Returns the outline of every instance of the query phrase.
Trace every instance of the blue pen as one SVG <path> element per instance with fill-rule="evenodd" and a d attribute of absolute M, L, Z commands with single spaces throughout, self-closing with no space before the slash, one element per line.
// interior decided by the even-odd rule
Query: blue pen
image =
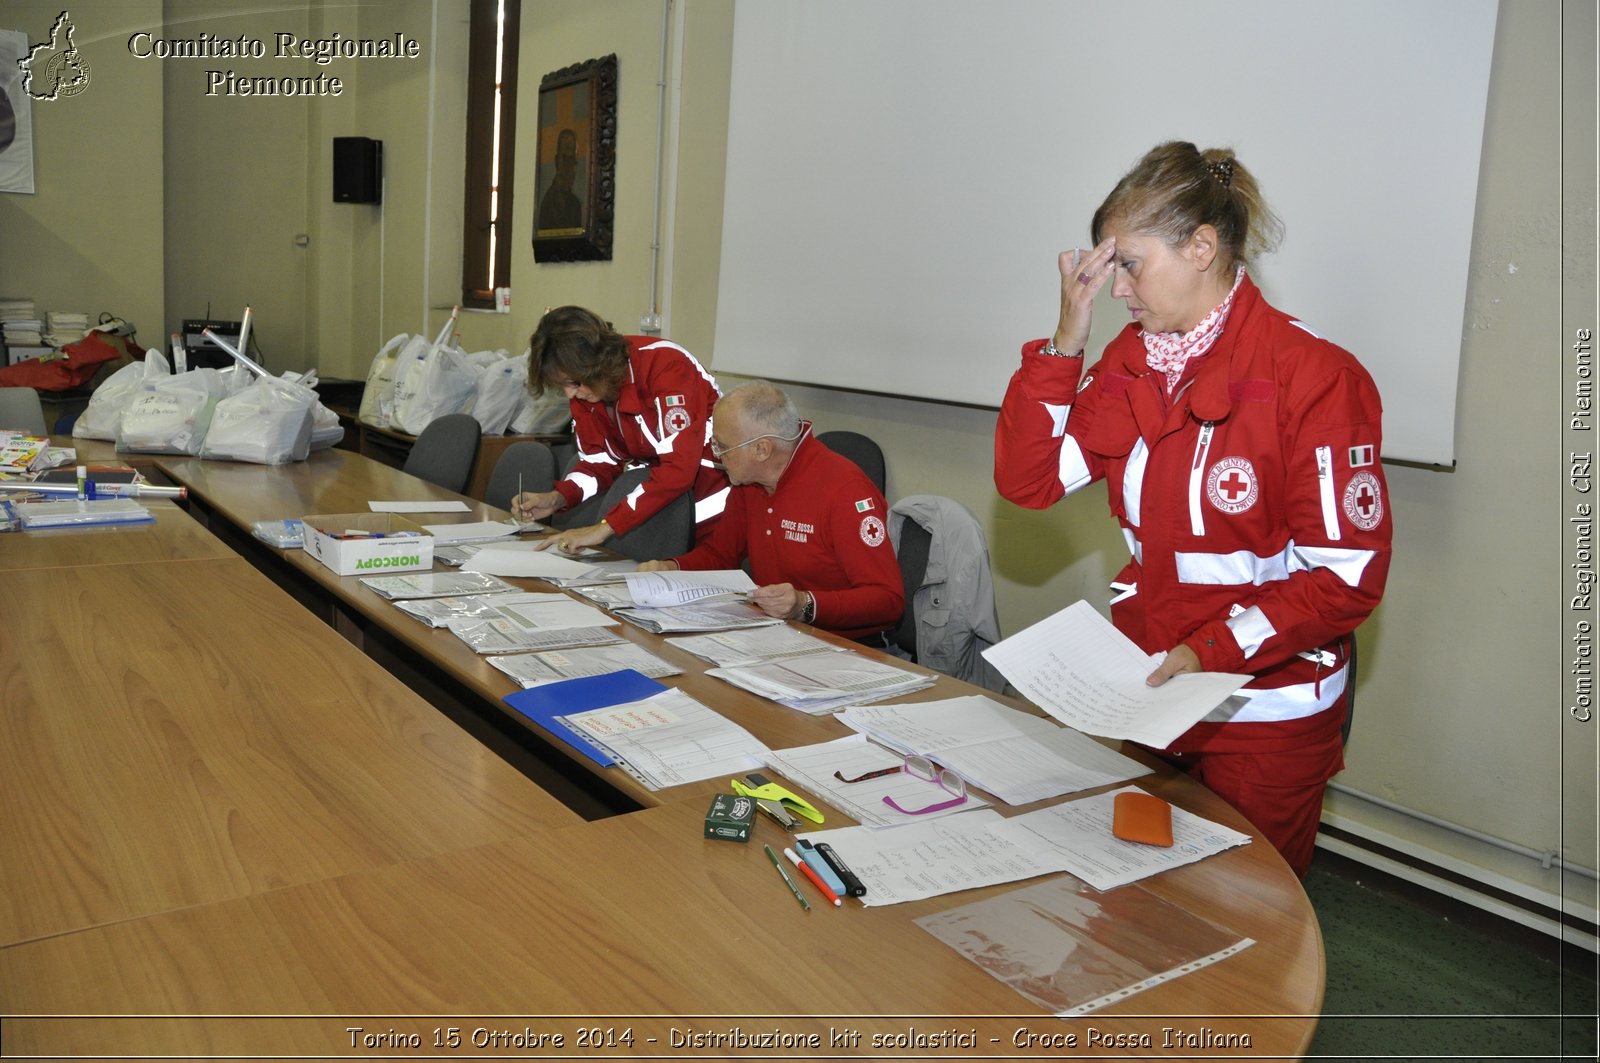
<path fill-rule="evenodd" d="M 829 887 L 836 895 L 843 897 L 848 895 L 848 890 L 840 877 L 808 840 L 797 840 L 797 851 L 802 859 Z"/>

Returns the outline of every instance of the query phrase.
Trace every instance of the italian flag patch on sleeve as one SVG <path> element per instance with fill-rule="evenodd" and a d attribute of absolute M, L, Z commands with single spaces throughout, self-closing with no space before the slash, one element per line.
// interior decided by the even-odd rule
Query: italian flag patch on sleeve
<path fill-rule="evenodd" d="M 866 499 L 858 500 L 855 504 L 856 511 L 859 513 L 871 511 L 874 507 L 873 499 L 868 498 Z"/>

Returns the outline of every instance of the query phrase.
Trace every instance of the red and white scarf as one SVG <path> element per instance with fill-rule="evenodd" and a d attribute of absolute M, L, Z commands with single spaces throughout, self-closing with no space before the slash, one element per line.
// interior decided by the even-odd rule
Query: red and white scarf
<path fill-rule="evenodd" d="M 1224 300 L 1187 333 L 1142 331 L 1141 335 L 1147 352 L 1146 361 L 1150 368 L 1164 374 L 1166 381 L 1166 390 L 1170 394 L 1177 385 L 1189 360 L 1207 353 L 1224 329 L 1234 297 L 1245 274 L 1244 265 L 1239 265 L 1234 283 Z"/>

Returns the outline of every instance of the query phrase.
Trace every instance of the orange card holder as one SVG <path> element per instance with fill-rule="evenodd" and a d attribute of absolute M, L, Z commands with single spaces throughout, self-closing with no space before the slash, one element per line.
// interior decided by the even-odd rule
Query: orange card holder
<path fill-rule="evenodd" d="M 1165 847 L 1173 845 L 1171 805 L 1164 800 L 1144 792 L 1125 792 L 1117 795 L 1114 800 L 1113 835 L 1124 840 Z"/>

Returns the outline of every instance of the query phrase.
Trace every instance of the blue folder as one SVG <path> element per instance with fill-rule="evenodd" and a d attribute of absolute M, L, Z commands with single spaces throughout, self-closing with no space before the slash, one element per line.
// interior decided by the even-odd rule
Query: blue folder
<path fill-rule="evenodd" d="M 582 732 L 569 727 L 558 718 L 600 708 L 643 700 L 669 688 L 635 670 L 628 669 L 601 675 L 554 682 L 507 695 L 503 700 L 517 711 L 604 767 L 617 764 L 616 758 Z"/>

